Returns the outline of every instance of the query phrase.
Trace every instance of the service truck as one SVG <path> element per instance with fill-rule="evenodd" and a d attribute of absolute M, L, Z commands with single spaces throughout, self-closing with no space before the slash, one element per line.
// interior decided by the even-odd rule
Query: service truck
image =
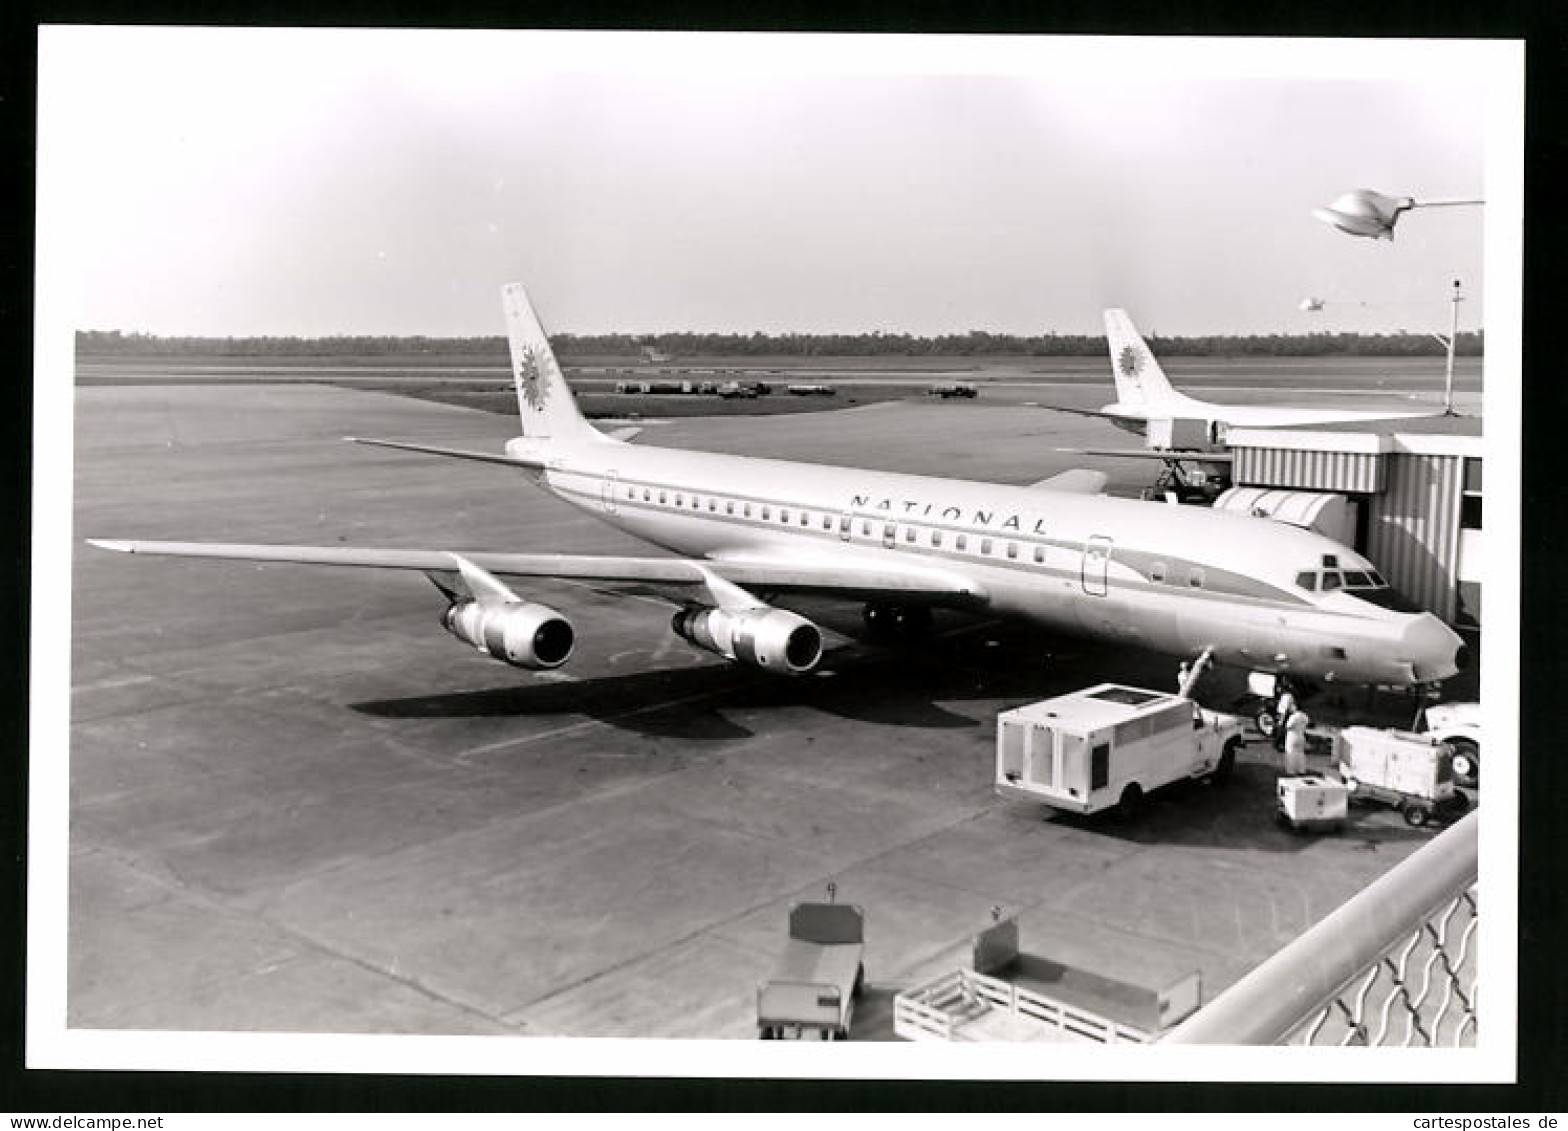
<path fill-rule="evenodd" d="M 863 988 L 864 914 L 859 907 L 847 904 L 803 902 L 794 906 L 789 917 L 789 938 L 775 974 L 757 988 L 757 1022 L 760 1039 L 799 1038 L 811 1032 L 826 1040 L 848 1039 L 855 1001 Z"/>
<path fill-rule="evenodd" d="M 1243 740 L 1240 718 L 1205 709 L 1184 696 L 1112 683 L 1104 683 L 999 714 L 995 789 L 1004 796 L 1041 802 L 1052 808 L 1087 815 L 1117 806 L 1124 815 L 1136 812 L 1145 794 L 1176 781 L 1208 777 L 1223 779 L 1232 769 Z"/>

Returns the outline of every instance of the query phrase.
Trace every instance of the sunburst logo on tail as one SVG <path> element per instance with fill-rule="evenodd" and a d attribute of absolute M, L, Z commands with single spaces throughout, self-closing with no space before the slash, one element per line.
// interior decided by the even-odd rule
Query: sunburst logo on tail
<path fill-rule="evenodd" d="M 531 409 L 542 410 L 545 406 L 548 396 L 546 383 L 541 368 L 540 358 L 531 347 L 523 346 L 519 352 L 518 364 L 520 385 L 524 402 Z"/>
<path fill-rule="evenodd" d="M 1141 354 L 1131 345 L 1123 347 L 1118 356 L 1118 366 L 1121 372 L 1128 377 L 1132 377 L 1136 375 L 1141 366 Z"/>

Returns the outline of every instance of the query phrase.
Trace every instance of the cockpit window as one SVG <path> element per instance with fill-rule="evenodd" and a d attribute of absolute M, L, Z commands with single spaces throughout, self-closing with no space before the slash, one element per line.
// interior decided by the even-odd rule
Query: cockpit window
<path fill-rule="evenodd" d="M 1384 588 L 1388 587 L 1388 582 L 1375 570 L 1368 573 L 1373 585 L 1379 588 Z"/>
<path fill-rule="evenodd" d="M 1368 574 L 1362 571 L 1353 571 L 1347 570 L 1344 574 L 1345 583 L 1346 587 L 1363 588 L 1370 587 L 1373 583 Z"/>
<path fill-rule="evenodd" d="M 1302 589 L 1309 591 L 1316 591 L 1317 587 L 1317 574 L 1312 571 L 1304 571 L 1297 574 L 1295 580 L 1295 584 Z"/>
<path fill-rule="evenodd" d="M 1324 572 L 1322 576 L 1322 587 L 1324 591 L 1330 591 L 1340 589 L 1342 582 L 1341 574 L 1338 571 L 1330 570 Z"/>

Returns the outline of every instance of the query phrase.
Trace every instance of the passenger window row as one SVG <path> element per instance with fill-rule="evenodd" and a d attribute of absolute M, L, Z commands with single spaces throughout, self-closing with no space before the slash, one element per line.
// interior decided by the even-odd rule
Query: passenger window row
<path fill-rule="evenodd" d="M 666 506 L 717 513 L 722 502 L 724 514 L 746 518 L 757 517 L 765 521 L 774 521 L 775 509 L 772 505 L 693 494 L 627 483 L 624 490 L 624 499 Z M 797 524 L 806 529 L 813 523 L 810 510 L 777 507 L 776 518 L 781 525 Z M 943 549 L 948 532 L 938 528 L 926 528 L 930 547 Z M 879 537 L 875 528 L 879 521 L 862 515 L 859 534 L 868 539 Z M 980 536 L 976 553 L 981 556 L 992 556 L 996 551 L 996 539 Z M 919 540 L 921 527 L 907 523 L 903 528 L 903 543 L 914 546 Z M 970 535 L 959 533 L 953 536 L 952 548 L 959 553 L 969 553 Z M 1005 554 L 1010 561 L 1020 558 L 1020 542 L 1004 540 Z M 1046 546 L 1032 542 L 1031 558 L 1035 564 L 1045 564 Z M 821 530 L 832 532 L 834 526 L 835 512 L 821 512 Z M 889 541 L 893 540 L 897 524 L 887 523 L 884 535 Z M 839 512 L 846 522 L 851 520 Z"/>

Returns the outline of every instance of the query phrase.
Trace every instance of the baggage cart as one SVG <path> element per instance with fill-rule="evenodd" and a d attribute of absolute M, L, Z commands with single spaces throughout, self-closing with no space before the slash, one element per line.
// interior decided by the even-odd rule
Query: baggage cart
<path fill-rule="evenodd" d="M 1196 1010 L 1201 1002 L 1201 978 L 1195 971 L 1159 988 L 1137 985 L 1019 951 L 1018 920 L 1011 918 L 999 921 L 974 939 L 972 968 L 953 971 L 896 994 L 894 1001 L 894 1033 L 908 1040 L 960 1042 L 1005 1041 L 1118 1044 L 1149 1043 Z"/>
<path fill-rule="evenodd" d="M 1292 777 L 1280 777 L 1276 787 L 1276 818 L 1296 831 L 1316 831 L 1342 828 L 1347 818 L 1349 791 L 1343 782 L 1319 773 Z"/>

